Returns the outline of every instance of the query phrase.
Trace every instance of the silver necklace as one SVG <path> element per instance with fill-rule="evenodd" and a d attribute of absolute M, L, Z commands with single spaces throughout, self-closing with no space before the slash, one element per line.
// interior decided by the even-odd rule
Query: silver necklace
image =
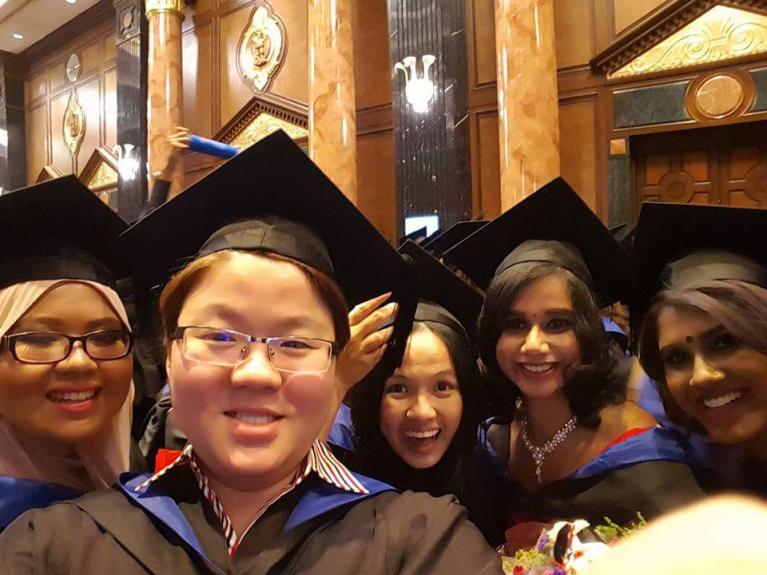
<path fill-rule="evenodd" d="M 577 418 L 574 414 L 551 438 L 541 446 L 534 445 L 529 438 L 528 433 L 528 422 L 527 415 L 523 414 L 521 422 L 521 435 L 523 443 L 530 453 L 536 465 L 535 472 L 539 486 L 542 482 L 542 467 L 546 458 L 556 447 L 562 443 L 575 428 L 577 423 Z"/>

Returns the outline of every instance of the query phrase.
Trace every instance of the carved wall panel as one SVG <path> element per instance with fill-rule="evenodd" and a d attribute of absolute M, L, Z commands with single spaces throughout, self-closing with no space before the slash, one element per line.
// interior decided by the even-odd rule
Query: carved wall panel
<path fill-rule="evenodd" d="M 287 38 L 284 24 L 267 0 L 259 0 L 253 9 L 248 25 L 243 32 L 239 42 L 237 57 L 237 65 L 241 78 L 250 86 L 254 93 L 267 91 L 283 63 L 287 50 Z"/>
<path fill-rule="evenodd" d="M 63 175 L 80 172 L 96 147 L 113 145 L 116 135 L 116 93 L 114 20 L 110 17 L 94 24 L 89 31 L 79 36 L 32 61 L 25 82 L 25 100 L 27 131 L 27 183 L 34 183 L 44 165 L 52 165 Z M 76 61 L 80 64 L 76 69 L 72 66 L 68 77 L 67 65 Z M 72 55 L 76 55 L 77 59 L 71 60 Z"/>

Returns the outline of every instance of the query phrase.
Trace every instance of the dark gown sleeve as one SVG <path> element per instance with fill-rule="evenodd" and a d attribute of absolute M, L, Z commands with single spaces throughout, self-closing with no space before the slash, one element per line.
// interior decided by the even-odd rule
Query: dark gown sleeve
<path fill-rule="evenodd" d="M 402 551 L 402 561 L 398 572 L 402 575 L 413 575 L 427 573 L 447 573 L 498 574 L 503 573 L 499 554 L 487 545 L 483 536 L 474 524 L 468 520 L 465 509 L 456 503 L 451 496 L 432 498 L 426 494 L 407 492 L 397 498 L 381 516 L 390 526 L 390 539 L 392 547 Z M 391 549 L 380 551 L 392 554 Z"/>

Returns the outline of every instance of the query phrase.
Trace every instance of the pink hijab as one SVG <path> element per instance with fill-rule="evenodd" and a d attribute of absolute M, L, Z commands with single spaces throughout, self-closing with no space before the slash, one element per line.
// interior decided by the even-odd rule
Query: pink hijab
<path fill-rule="evenodd" d="M 113 485 L 120 473 L 128 470 L 133 391 L 133 384 L 121 408 L 112 422 L 110 430 L 98 439 L 75 446 L 76 457 L 56 457 L 36 453 L 22 445 L 9 424 L 5 423 L 0 414 L 0 474 L 20 479 L 30 479 L 60 484 L 82 491 L 107 488 Z M 118 295 L 113 289 L 92 281 L 68 280 L 39 280 L 19 283 L 0 290 L 0 336 L 4 335 L 42 296 L 55 287 L 65 283 L 81 283 L 90 286 L 101 294 L 126 327 L 130 329 L 126 311 Z"/>

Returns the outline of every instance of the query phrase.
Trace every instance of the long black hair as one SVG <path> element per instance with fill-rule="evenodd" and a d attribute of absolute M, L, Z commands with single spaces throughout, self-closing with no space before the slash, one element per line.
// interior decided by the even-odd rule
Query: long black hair
<path fill-rule="evenodd" d="M 450 445 L 438 463 L 427 469 L 415 469 L 402 460 L 393 450 L 384 436 L 380 426 L 380 410 L 386 380 L 380 376 L 373 379 L 369 377 L 357 384 L 350 394 L 349 402 L 356 439 L 355 453 L 351 457 L 350 465 L 361 473 L 372 476 L 402 490 L 425 491 L 436 496 L 452 493 L 461 498 L 465 493 L 473 456 L 477 443 L 477 429 L 483 417 L 486 399 L 483 385 L 474 354 L 466 336 L 442 324 L 434 322 L 415 321 L 411 334 L 421 329 L 427 329 L 439 338 L 447 347 L 457 377 L 463 405 L 460 424 Z"/>
<path fill-rule="evenodd" d="M 549 262 L 529 262 L 510 267 L 493 279 L 488 288 L 482 312 L 479 319 L 478 344 L 482 366 L 488 377 L 491 400 L 491 413 L 498 423 L 509 423 L 514 417 L 517 399 L 521 397 L 520 389 L 502 373 L 497 361 L 496 354 L 497 342 L 508 326 L 513 303 L 523 289 L 540 280 L 555 274 L 562 274 L 572 299 L 573 309 L 574 332 L 580 348 L 581 364 L 569 373 L 563 389 L 571 410 L 582 425 L 593 429 L 600 425 L 599 411 L 608 404 L 619 404 L 625 401 L 625 382 L 615 375 L 616 359 L 612 352 L 599 315 L 599 309 L 594 294 L 584 281 L 565 268 Z"/>

